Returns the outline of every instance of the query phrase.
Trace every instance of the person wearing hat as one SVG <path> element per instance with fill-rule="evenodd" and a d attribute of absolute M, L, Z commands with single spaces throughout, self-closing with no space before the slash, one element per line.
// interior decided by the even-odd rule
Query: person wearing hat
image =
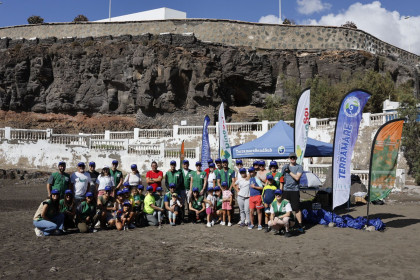
<path fill-rule="evenodd" d="M 237 180 L 241 178 L 240 171 L 239 171 L 242 167 L 243 169 L 243 161 L 241 159 L 237 159 L 236 161 L 235 174 L 235 180 Z"/>
<path fill-rule="evenodd" d="M 118 231 L 122 230 L 133 229 L 135 228 L 133 224 L 134 219 L 134 215 L 132 211 L 131 212 L 132 208 L 131 203 L 127 200 L 123 202 L 123 207 L 117 211 L 116 216 L 116 227 Z"/>
<path fill-rule="evenodd" d="M 140 227 L 142 224 L 141 216 L 142 211 L 142 207 L 144 202 L 144 196 L 142 193 L 144 189 L 143 185 L 139 185 L 139 186 L 131 188 L 131 194 L 129 198 L 129 200 L 132 206 L 132 210 L 134 215 L 133 220 L 135 224 L 135 226 Z"/>
<path fill-rule="evenodd" d="M 33 220 L 33 224 L 35 227 L 35 232 L 37 236 L 46 236 L 54 234 L 54 235 L 58 235 L 63 233 L 64 225 L 64 214 L 60 212 L 59 203 L 60 191 L 57 189 L 53 189 L 49 199 L 43 201 L 38 208 L 34 216 Z"/>
<path fill-rule="evenodd" d="M 202 165 L 201 162 L 196 162 L 196 171 L 192 173 L 192 175 L 190 185 L 190 189 L 195 188 L 197 188 L 199 191 L 199 195 L 202 196 L 203 196 L 205 191 L 206 191 L 207 185 L 207 174 L 203 171 L 201 169 Z"/>
<path fill-rule="evenodd" d="M 169 185 L 174 183 L 176 191 L 179 192 L 183 187 L 183 177 L 181 173 L 182 171 L 176 169 L 176 161 L 174 160 L 173 159 L 170 163 L 170 169 L 166 172 L 165 177 L 165 185 L 167 190 L 169 191 Z"/>
<path fill-rule="evenodd" d="M 268 222 L 270 215 L 270 206 L 273 201 L 274 201 L 275 197 L 274 193 L 277 188 L 274 184 L 274 179 L 272 175 L 268 174 L 266 177 L 267 182 L 263 189 L 262 194 L 262 199 L 264 204 L 265 210 L 265 221 L 266 227 L 265 232 L 269 232 L 271 230 L 269 226 L 268 227 Z"/>
<path fill-rule="evenodd" d="M 153 187 L 153 192 L 156 192 L 156 188 L 159 187 L 161 187 L 161 182 L 163 178 L 163 172 L 159 170 L 158 169 L 158 165 L 156 161 L 153 161 L 151 164 L 151 170 L 146 173 L 146 181 L 148 185 Z"/>
<path fill-rule="evenodd" d="M 119 164 L 118 160 L 113 160 L 112 163 L 110 171 L 110 176 L 113 178 L 114 184 L 116 190 L 120 190 L 122 186 L 123 182 L 123 175 L 121 171 L 117 169 L 117 168 Z"/>
<path fill-rule="evenodd" d="M 255 227 L 254 224 L 254 214 L 255 208 L 257 212 L 258 226 L 257 230 L 262 230 L 262 210 L 264 207 L 261 196 L 262 194 L 264 184 L 256 177 L 256 173 L 254 167 L 249 167 L 248 172 L 250 176 L 250 197 L 249 201 L 250 215 L 250 223 L 248 227 L 248 229 L 252 229 Z"/>
<path fill-rule="evenodd" d="M 144 201 L 144 206 L 143 211 L 146 217 L 146 219 L 148 223 L 148 225 L 153 226 L 158 226 L 159 224 L 157 217 L 154 215 L 155 211 L 159 211 L 163 212 L 165 210 L 155 205 L 155 196 L 153 195 L 154 191 L 153 190 L 153 186 L 148 186 L 146 190 L 147 190 L 147 194 Z"/>
<path fill-rule="evenodd" d="M 195 188 L 192 188 L 192 194 L 191 199 L 189 203 L 189 219 L 192 223 L 203 222 L 205 217 L 205 205 L 203 196 L 200 195 L 200 191 L 197 187 L 193 187 Z"/>
<path fill-rule="evenodd" d="M 285 227 L 285 237 L 290 237 L 291 235 L 289 231 L 289 220 L 292 216 L 292 209 L 291 205 L 288 200 L 282 198 L 283 193 L 281 189 L 277 189 L 274 193 L 275 193 L 275 199 L 272 203 L 270 207 L 270 220 L 268 224 L 273 230 L 278 231 L 283 227 Z"/>
<path fill-rule="evenodd" d="M 209 188 L 213 188 L 217 185 L 216 180 L 217 182 L 215 171 L 215 165 L 214 163 L 210 163 L 209 166 L 209 171 L 207 179 L 208 187 Z"/>
<path fill-rule="evenodd" d="M 169 190 L 164 196 L 164 207 L 167 211 L 168 216 L 170 224 L 172 225 L 171 222 L 171 218 L 173 223 L 176 223 L 176 217 L 180 212 L 182 216 L 181 212 L 183 210 L 183 206 L 180 201 L 180 198 L 176 192 L 176 187 L 175 183 L 170 183 L 169 186 Z M 179 201 L 179 205 L 178 203 L 172 203 L 173 198 L 173 194 L 177 194 L 177 201 Z M 181 221 L 182 219 L 182 217 L 181 216 Z"/>
<path fill-rule="evenodd" d="M 97 188 L 96 183 L 97 179 L 100 174 L 97 170 L 96 172 L 96 163 L 92 161 L 90 162 L 89 163 L 89 170 L 88 172 L 91 178 L 90 186 L 88 191 L 92 192 L 93 193 L 96 198 L 98 194 L 97 192 Z"/>
<path fill-rule="evenodd" d="M 227 182 L 229 191 L 232 191 L 232 187 L 235 179 L 235 174 L 234 170 L 230 169 L 228 166 L 228 160 L 226 159 L 222 159 L 222 170 L 221 170 L 218 172 L 217 177 L 218 185 L 221 186 L 221 182 Z"/>
<path fill-rule="evenodd" d="M 132 164 L 131 167 L 131 172 L 127 174 L 124 180 L 123 186 L 125 182 L 129 184 L 127 185 L 131 188 L 135 187 L 136 189 L 138 185 L 142 185 L 142 179 L 136 164 Z"/>
<path fill-rule="evenodd" d="M 171 193 L 171 199 L 169 202 L 169 210 L 167 211 L 168 215 L 169 223 L 172 225 L 170 226 L 175 226 L 177 221 L 177 219 L 176 218 L 182 206 L 179 200 L 178 194 L 176 193 Z"/>
<path fill-rule="evenodd" d="M 264 183 L 268 182 L 267 181 L 266 177 L 269 171 L 265 168 L 266 163 L 265 162 L 264 160 L 260 160 L 259 163 L 259 168 L 257 173 L 257 177 Z"/>
<path fill-rule="evenodd" d="M 56 172 L 52 173 L 47 182 L 47 193 L 49 198 L 51 195 L 51 191 L 54 189 L 58 190 L 60 198 L 64 198 L 65 194 L 65 190 L 70 189 L 70 176 L 69 174 L 65 172 L 66 168 L 66 163 L 62 161 L 61 160 L 58 164 L 58 172 Z"/>
<path fill-rule="evenodd" d="M 215 222 L 214 221 L 216 205 L 216 197 L 212 194 L 214 193 L 214 189 L 213 187 L 209 187 L 208 189 L 207 196 L 204 200 L 206 208 L 207 220 L 207 227 L 211 227 L 214 226 Z"/>
<path fill-rule="evenodd" d="M 218 157 L 215 161 L 215 165 L 216 165 L 214 173 L 215 173 L 216 179 L 216 185 L 220 187 L 220 185 L 217 179 L 219 175 L 219 174 L 223 168 L 222 164 L 222 160 L 219 158 Z"/>
<path fill-rule="evenodd" d="M 278 165 L 276 161 L 271 161 L 269 165 L 269 168 L 270 172 L 266 173 L 272 175 L 274 179 L 274 184 L 278 190 L 279 189 L 282 188 L 284 181 L 284 177 L 282 173 L 281 172 L 277 172 L 278 168 Z"/>
<path fill-rule="evenodd" d="M 105 192 L 105 187 L 109 186 L 112 187 L 113 191 L 111 194 L 111 196 L 115 197 L 114 192 L 114 188 L 115 186 L 113 177 L 111 177 L 109 167 L 105 165 L 102 169 L 101 173 L 100 174 L 96 180 L 96 185 L 98 196 L 98 197 L 103 195 Z"/>
<path fill-rule="evenodd" d="M 69 189 L 65 191 L 65 198 L 60 200 L 60 212 L 64 214 L 64 230 L 66 230 L 69 228 L 73 228 L 75 227 L 75 223 L 76 207 L 74 202 L 73 193 L 73 192 Z"/>
<path fill-rule="evenodd" d="M 154 192 L 155 200 L 155 205 L 160 208 L 163 209 L 164 209 L 164 201 L 163 188 L 161 187 L 157 187 L 156 190 L 155 194 Z M 156 209 L 154 215 L 157 216 L 159 226 L 161 226 L 165 213 L 165 211 L 156 211 Z"/>
<path fill-rule="evenodd" d="M 97 207 L 100 211 L 99 213 L 99 217 L 101 228 L 111 227 L 115 225 L 115 216 L 114 214 L 117 209 L 117 206 L 115 200 L 111 195 L 113 191 L 111 186 L 107 186 L 104 190 L 104 194 L 103 195 L 98 197 L 97 203 Z"/>
<path fill-rule="evenodd" d="M 81 203 L 77 208 L 77 226 L 79 230 L 81 233 L 85 233 L 89 231 L 94 232 L 94 227 L 98 219 L 96 215 L 96 204 L 93 193 L 91 192 L 87 192 L 86 195 L 86 200 Z"/>
<path fill-rule="evenodd" d="M 302 222 L 302 214 L 300 208 L 300 200 L 299 181 L 301 176 L 303 172 L 303 167 L 296 163 L 297 157 L 293 152 L 289 154 L 289 164 L 285 164 L 282 169 L 282 174 L 284 174 L 284 185 L 282 190 L 283 192 L 283 198 L 288 200 L 290 202 L 292 209 L 296 214 L 297 224 L 298 228 L 298 232 L 304 233 Z"/>
<path fill-rule="evenodd" d="M 216 201 L 214 217 L 214 223 L 211 224 L 213 224 L 221 221 L 223 217 L 223 212 L 222 208 L 223 202 L 223 198 L 222 191 L 220 186 L 216 186 L 214 189 L 214 194 Z"/>
<path fill-rule="evenodd" d="M 250 219 L 249 206 L 250 186 L 249 188 L 250 182 L 248 178 L 247 172 L 245 168 L 240 168 L 239 171 L 239 177 L 236 179 L 235 184 L 235 189 L 237 192 L 237 199 L 239 207 L 240 215 L 240 219 L 239 224 L 241 227 L 246 226 L 248 226 Z"/>
<path fill-rule="evenodd" d="M 253 167 L 255 170 L 255 172 L 258 172 L 259 168 L 259 161 L 257 160 L 256 159 L 253 163 Z"/>
<path fill-rule="evenodd" d="M 193 174 L 194 170 L 193 172 L 189 167 L 189 161 L 187 160 L 183 160 L 183 166 L 180 170 L 183 177 L 182 180 L 183 180 L 183 184 L 180 190 L 176 193 L 178 193 L 181 199 L 181 203 L 183 206 L 183 218 L 185 219 L 186 215 L 185 214 L 185 207 L 188 211 L 188 209 L 190 198 L 192 194 L 190 187 L 191 182 L 191 178 Z"/>
<path fill-rule="evenodd" d="M 207 162 L 208 166 L 209 167 L 205 169 L 204 172 L 206 172 L 206 173 L 208 177 L 210 170 L 210 166 L 209 168 L 210 164 L 214 164 L 214 163 L 213 159 L 210 158 Z"/>
<path fill-rule="evenodd" d="M 89 173 L 85 171 L 85 163 L 83 162 L 79 162 L 77 166 L 77 171 L 72 174 L 70 178 L 71 179 L 72 189 L 74 193 L 74 200 L 75 198 L 76 208 L 85 198 L 85 196 L 88 190 L 89 185 L 91 181 L 91 178 Z"/>
<path fill-rule="evenodd" d="M 232 226 L 231 220 L 232 216 L 233 202 L 232 204 L 233 199 L 233 195 L 231 191 L 228 188 L 228 183 L 224 181 L 221 183 L 222 189 L 222 218 L 223 216 L 222 220 L 221 225 L 226 225 L 226 216 L 227 214 L 228 221 L 227 226 Z"/>

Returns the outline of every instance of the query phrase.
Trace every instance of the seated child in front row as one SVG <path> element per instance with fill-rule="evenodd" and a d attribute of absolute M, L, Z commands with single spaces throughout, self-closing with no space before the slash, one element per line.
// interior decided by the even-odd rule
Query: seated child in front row
<path fill-rule="evenodd" d="M 178 198 L 178 197 L 177 193 L 172 193 L 170 202 L 170 205 L 169 205 L 172 211 L 166 211 L 168 212 L 168 216 L 169 222 L 171 226 L 175 226 L 176 224 L 176 218 L 182 206 Z"/>

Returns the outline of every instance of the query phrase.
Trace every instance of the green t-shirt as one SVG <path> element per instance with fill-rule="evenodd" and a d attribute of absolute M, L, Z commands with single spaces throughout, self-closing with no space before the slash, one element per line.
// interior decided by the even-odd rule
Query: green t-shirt
<path fill-rule="evenodd" d="M 280 188 L 280 183 L 281 177 L 284 175 L 280 172 L 276 172 L 275 176 L 272 172 L 268 172 L 270 173 L 267 173 L 267 175 L 269 174 L 273 176 L 274 182 L 275 187 L 278 189 Z"/>
<path fill-rule="evenodd" d="M 51 199 L 49 199 L 45 201 L 44 200 L 43 205 L 48 204 L 48 206 L 46 216 L 48 220 L 50 220 L 54 218 L 59 212 L 59 209 L 56 209 L 53 204 Z"/>
<path fill-rule="evenodd" d="M 216 202 L 216 210 L 218 210 L 222 209 L 223 199 L 223 197 L 222 192 L 220 196 L 221 197 L 217 197 Z"/>
<path fill-rule="evenodd" d="M 201 171 L 201 172 L 197 174 L 197 173 L 195 170 L 192 174 L 193 184 L 193 188 L 196 187 L 201 191 L 203 189 L 204 183 L 204 179 L 206 178 L 207 174 L 205 171 Z"/>
<path fill-rule="evenodd" d="M 166 180 L 165 183 L 167 187 L 168 188 L 169 188 L 169 184 L 173 184 L 172 183 L 176 185 L 176 189 L 177 191 L 183 189 L 183 177 L 181 173 L 182 171 L 177 170 L 174 172 L 169 171 L 166 173 L 165 180 Z"/>
<path fill-rule="evenodd" d="M 120 182 L 120 181 L 123 176 L 121 171 L 117 170 L 113 171 L 114 170 L 110 169 L 110 173 L 111 177 L 113 177 L 115 187 L 117 187 Z"/>
<path fill-rule="evenodd" d="M 155 202 L 155 197 L 153 195 L 149 194 L 147 195 L 146 196 L 144 202 L 144 210 L 143 208 L 144 213 L 149 214 L 153 214 L 154 210 L 150 205 L 153 204 L 154 206 Z"/>
<path fill-rule="evenodd" d="M 190 190 L 190 183 L 192 175 L 193 170 L 188 169 L 188 173 L 187 171 L 185 175 L 184 169 L 180 169 L 179 171 L 180 171 L 183 177 L 183 189 L 181 185 L 180 191 L 181 190 Z"/>
<path fill-rule="evenodd" d="M 89 204 L 85 201 L 83 201 L 80 205 L 78 209 L 79 209 L 79 217 L 82 221 L 86 220 L 87 217 L 92 217 L 95 215 L 96 209 L 96 204 L 94 203 Z"/>
<path fill-rule="evenodd" d="M 155 193 L 154 195 L 155 199 L 155 205 L 158 207 L 163 208 L 164 204 L 164 196 L 161 196 Z"/>
<path fill-rule="evenodd" d="M 52 185 L 52 190 L 56 189 L 57 190 L 60 192 L 60 197 L 64 197 L 65 191 L 65 190 L 69 189 L 70 183 L 70 176 L 68 173 L 64 173 L 62 174 L 59 172 L 54 172 L 50 177 L 48 181 L 49 184 Z"/>
<path fill-rule="evenodd" d="M 74 203 L 71 204 L 73 205 L 68 205 L 65 203 L 65 199 L 61 199 L 59 204 L 60 206 L 60 212 L 63 213 L 64 213 L 68 211 L 68 212 L 72 212 L 74 208 Z"/>
<path fill-rule="evenodd" d="M 193 198 L 191 199 L 192 207 L 197 210 L 202 210 L 203 206 L 202 208 L 202 203 L 204 198 L 203 196 L 199 196 L 197 200 L 193 199 Z"/>

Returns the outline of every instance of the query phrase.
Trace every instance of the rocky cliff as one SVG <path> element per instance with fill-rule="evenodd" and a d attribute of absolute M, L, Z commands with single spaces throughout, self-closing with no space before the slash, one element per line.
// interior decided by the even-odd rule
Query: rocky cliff
<path fill-rule="evenodd" d="M 137 123 L 133 122 L 123 128 L 140 127 L 163 127 L 179 123 L 180 119 L 188 120 L 188 124 L 201 124 L 204 113 L 216 121 L 218 105 L 223 101 L 227 107 L 227 115 L 235 120 L 238 115 L 244 121 L 254 120 L 266 97 L 273 94 L 284 96 L 280 77 L 295 78 L 302 83 L 316 75 L 327 77 L 333 82 L 338 80 L 343 70 L 352 72 L 368 69 L 390 72 L 396 84 L 418 79 L 412 69 L 389 58 L 379 57 L 363 51 L 305 51 L 265 50 L 242 47 L 232 47 L 197 41 L 194 36 L 164 34 L 157 36 L 150 35 L 72 39 L 44 39 L 39 41 L 11 40 L 1 40 L 0 49 L 0 109 L 4 111 L 29 112 L 36 114 L 61 114 L 74 116 L 82 114 L 87 117 L 96 116 L 98 123 L 102 120 L 97 114 L 137 117 Z M 87 130 L 92 131 L 114 128 L 105 125 L 93 126 Z M 7 113 L 3 112 L 0 119 L 0 126 L 8 124 Z M 23 127 L 16 118 L 16 126 Z"/>

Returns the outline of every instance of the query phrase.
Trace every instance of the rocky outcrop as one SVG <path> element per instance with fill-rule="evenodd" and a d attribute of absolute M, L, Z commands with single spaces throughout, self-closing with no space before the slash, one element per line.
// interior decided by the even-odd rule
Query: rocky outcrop
<path fill-rule="evenodd" d="M 200 42 L 193 36 L 164 34 L 159 36 L 150 35 L 74 39 L 44 39 L 36 42 L 20 40 L 2 40 L 0 47 L 0 110 L 7 111 L 44 113 L 57 113 L 75 116 L 79 113 L 89 116 L 96 114 L 131 115 L 137 114 L 137 127 L 162 127 L 178 124 L 180 120 L 187 120 L 189 124 L 201 124 L 204 115 L 208 114 L 213 120 L 217 119 L 217 110 L 220 103 L 225 102 L 228 116 L 234 118 L 239 111 L 244 121 L 253 121 L 258 114 L 245 112 L 263 107 L 265 97 L 271 94 L 278 94 L 287 99 L 283 92 L 280 77 L 295 78 L 302 84 L 308 79 L 318 75 L 329 78 L 332 82 L 338 81 L 343 70 L 353 72 L 366 69 L 375 69 L 379 71 L 390 72 L 395 82 L 400 83 L 410 80 L 419 81 L 412 69 L 388 58 L 379 57 L 363 51 L 303 51 L 265 50 L 223 46 L 223 45 Z"/>

